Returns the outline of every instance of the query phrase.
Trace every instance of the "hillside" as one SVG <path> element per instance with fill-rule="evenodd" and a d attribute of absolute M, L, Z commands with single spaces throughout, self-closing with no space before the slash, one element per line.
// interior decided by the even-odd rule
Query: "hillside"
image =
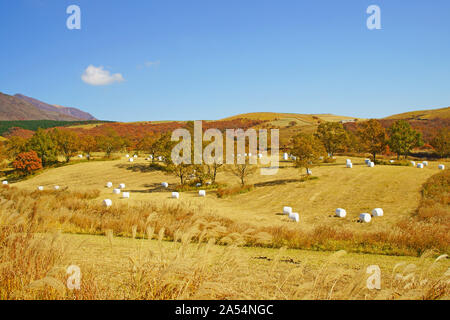
<path fill-rule="evenodd" d="M 67 116 L 72 118 L 70 120 L 98 120 L 90 114 L 76 108 L 59 106 L 60 105 L 51 105 L 30 97 L 21 94 L 17 94 L 14 96 L 29 103 L 30 103 L 36 107 L 41 110 L 59 113 Z"/>
<path fill-rule="evenodd" d="M 444 108 L 434 109 L 428 110 L 414 111 L 393 115 L 389 116 L 384 119 L 391 119 L 396 120 L 400 119 L 413 120 L 430 120 L 439 118 L 442 119 L 450 119 L 450 107 L 446 107 Z"/>
<path fill-rule="evenodd" d="M 28 102 L 19 98 L 5 94 L 0 92 L 0 120 L 40 120 L 44 119 L 51 120 L 60 120 L 69 121 L 80 120 L 70 116 L 57 112 L 42 110 Z"/>

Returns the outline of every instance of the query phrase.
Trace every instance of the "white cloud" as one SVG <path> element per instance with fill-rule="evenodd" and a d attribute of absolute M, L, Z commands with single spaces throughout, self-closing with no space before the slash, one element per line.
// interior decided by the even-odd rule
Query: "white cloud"
<path fill-rule="evenodd" d="M 123 77 L 120 73 L 112 74 L 108 71 L 104 70 L 103 66 L 98 67 L 92 66 L 94 65 L 89 65 L 84 72 L 81 77 L 81 78 L 85 83 L 96 86 L 107 85 L 111 84 L 115 82 L 120 82 L 125 81 Z"/>
<path fill-rule="evenodd" d="M 148 67 L 158 66 L 160 65 L 160 61 L 158 60 L 156 61 L 151 61 L 145 62 L 145 66 Z"/>

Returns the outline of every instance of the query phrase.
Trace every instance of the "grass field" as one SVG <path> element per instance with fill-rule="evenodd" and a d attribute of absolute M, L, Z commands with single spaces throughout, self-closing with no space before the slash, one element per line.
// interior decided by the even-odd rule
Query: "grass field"
<path fill-rule="evenodd" d="M 300 171 L 287 161 L 281 161 L 278 173 L 272 176 L 254 175 L 247 181 L 255 187 L 250 192 L 219 199 L 213 190 L 208 190 L 205 198 L 198 197 L 197 191 L 182 192 L 179 200 L 171 199 L 171 192 L 179 180 L 160 171 L 149 169 L 149 162 L 139 159 L 130 164 L 122 154 L 121 160 L 85 162 L 48 170 L 32 178 L 1 189 L 0 218 L 7 225 L 18 214 L 22 215 L 14 229 L 26 233 L 24 237 L 11 236 L 7 228 L 0 240 L 24 251 L 18 255 L 9 250 L 0 252 L 0 263 L 10 261 L 2 267 L 6 289 L 0 289 L 0 298 L 89 299 L 449 299 L 448 281 L 450 262 L 443 254 L 448 253 L 448 221 L 442 226 L 412 221 L 422 201 L 422 184 L 438 173 L 437 162 L 430 161 L 428 167 L 420 169 L 409 166 L 379 165 L 369 169 L 360 158 L 352 158 L 353 169 L 345 168 L 345 157 L 338 157 L 336 163 L 322 165 L 312 169 L 315 179 L 303 180 Z M 65 270 L 70 264 L 80 266 L 83 275 L 82 290 L 70 292 L 65 287 L 66 275 Z M 368 290 L 366 267 L 377 265 L 381 272 L 381 290 Z M 355 222 L 360 212 L 369 212 L 376 207 L 384 208 L 385 215 L 367 224 Z M 108 181 L 127 184 L 125 191 L 131 192 L 131 199 L 124 200 L 104 186 Z M 300 223 L 294 223 L 281 213 L 283 206 L 290 206 L 300 214 Z M 238 184 L 238 179 L 227 172 L 219 172 L 217 182 L 231 186 Z M 334 218 L 334 210 L 338 207 L 346 208 L 348 214 L 346 219 Z M 101 201 L 107 198 L 114 200 L 111 209 L 102 208 Z M 46 191 L 37 193 L 36 186 L 44 186 Z M 61 186 L 62 191 L 52 191 L 54 184 Z M 169 183 L 168 190 L 161 187 L 163 180 Z M 444 250 L 430 250 L 439 245 Z"/>
<path fill-rule="evenodd" d="M 437 162 L 430 162 L 429 166 L 421 170 L 412 167 L 396 166 L 379 166 L 369 168 L 363 164 L 363 159 L 353 158 L 354 168 L 350 169 L 345 168 L 345 158 L 339 157 L 336 163 L 323 165 L 312 170 L 318 180 L 300 181 L 302 172 L 292 166 L 291 162 L 281 162 L 278 174 L 274 176 L 264 176 L 257 173 L 247 182 L 256 186 L 254 191 L 224 199 L 219 199 L 214 192 L 207 192 L 206 198 L 200 198 L 196 191 L 181 193 L 180 200 L 171 199 L 171 189 L 179 182 L 176 178 L 159 171 L 152 171 L 148 169 L 149 162 L 139 159 L 133 163 L 128 163 L 125 159 L 105 162 L 82 163 L 50 170 L 32 179 L 17 183 L 18 187 L 34 191 L 39 185 L 51 190 L 55 184 L 73 191 L 100 190 L 101 194 L 97 202 L 109 197 L 116 203 L 131 203 L 139 201 L 154 201 L 171 204 L 177 201 L 191 205 L 197 205 L 218 215 L 242 222 L 258 225 L 289 225 L 294 228 L 286 216 L 281 215 L 283 206 L 290 206 L 301 215 L 301 223 L 295 228 L 309 228 L 318 224 L 339 226 L 352 229 L 376 229 L 388 226 L 413 213 L 419 204 L 421 186 L 429 177 L 438 172 Z M 355 223 L 360 213 L 368 212 L 377 207 L 382 207 L 386 213 L 383 218 L 366 225 Z M 131 200 L 123 200 L 117 195 L 112 195 L 112 190 L 104 187 L 109 180 L 117 187 L 121 182 L 126 184 L 126 191 L 131 192 Z M 223 172 L 218 175 L 218 181 L 229 185 L 238 184 L 238 178 Z M 334 210 L 339 207 L 345 208 L 348 213 L 346 220 L 334 218 Z M 169 182 L 169 190 L 160 187 L 162 181 Z"/>

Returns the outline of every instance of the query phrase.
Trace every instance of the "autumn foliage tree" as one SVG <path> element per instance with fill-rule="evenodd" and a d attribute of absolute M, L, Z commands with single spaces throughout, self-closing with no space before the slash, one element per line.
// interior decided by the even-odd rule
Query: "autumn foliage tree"
<path fill-rule="evenodd" d="M 442 128 L 435 136 L 432 140 L 431 143 L 437 154 L 442 158 L 448 155 L 450 155 L 450 129 L 448 128 Z"/>
<path fill-rule="evenodd" d="M 93 136 L 85 134 L 86 135 L 81 136 L 80 139 L 80 150 L 84 152 L 86 155 L 88 160 L 92 159 L 91 158 L 92 152 L 96 151 L 98 146 L 97 145 L 97 140 Z"/>
<path fill-rule="evenodd" d="M 348 138 L 347 133 L 342 124 L 338 122 L 322 122 L 318 127 L 315 135 L 323 144 L 330 158 L 335 154 L 339 150 L 345 147 Z"/>
<path fill-rule="evenodd" d="M 68 130 L 56 129 L 52 129 L 51 135 L 56 144 L 57 152 L 64 157 L 67 164 L 70 160 L 70 158 L 76 155 L 80 148 L 79 138 L 76 133 Z"/>
<path fill-rule="evenodd" d="M 12 164 L 15 170 L 22 175 L 28 175 L 38 170 L 42 169 L 42 161 L 39 157 L 37 153 L 35 151 L 31 151 L 29 152 L 25 152 L 18 154 L 18 155 L 16 159 Z"/>
<path fill-rule="evenodd" d="M 373 156 L 373 161 L 375 162 L 377 154 L 383 153 L 386 149 L 388 141 L 388 137 L 386 131 L 379 121 L 374 119 L 371 119 L 358 124 L 358 134 L 360 138 L 361 143 L 364 150 L 369 153 Z"/>
<path fill-rule="evenodd" d="M 305 168 L 308 174 L 309 169 L 319 164 L 320 162 L 320 157 L 325 155 L 326 151 L 323 145 L 320 140 L 316 137 L 312 135 L 304 134 L 299 134 L 292 139 L 292 144 L 291 153 L 295 158 L 295 166 L 298 168 Z"/>
<path fill-rule="evenodd" d="M 123 148 L 124 144 L 123 140 L 114 129 L 110 129 L 104 134 L 106 135 L 97 136 L 96 142 L 100 150 L 104 152 L 107 158 L 110 158 L 112 153 L 115 152 L 119 151 Z"/>

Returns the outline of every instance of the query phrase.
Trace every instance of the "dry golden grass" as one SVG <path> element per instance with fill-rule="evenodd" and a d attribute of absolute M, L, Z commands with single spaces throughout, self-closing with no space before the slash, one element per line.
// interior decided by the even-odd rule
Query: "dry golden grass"
<path fill-rule="evenodd" d="M 445 107 L 445 108 L 417 111 L 413 111 L 399 114 L 390 116 L 385 119 L 435 119 L 437 118 L 446 119 L 450 118 L 450 107 Z"/>
<path fill-rule="evenodd" d="M 290 162 L 281 162 L 278 174 L 274 176 L 263 176 L 257 173 L 246 182 L 256 187 L 251 192 L 223 199 L 219 199 L 214 192 L 208 190 L 206 198 L 199 198 L 196 191 L 182 192 L 178 201 L 170 198 L 172 189 L 179 182 L 176 178 L 159 171 L 148 171 L 148 162 L 139 159 L 131 164 L 124 159 L 116 161 L 84 163 L 50 170 L 32 179 L 15 184 L 19 189 L 34 190 L 40 185 L 51 190 L 55 184 L 66 187 L 71 191 L 85 191 L 95 189 L 101 190 L 100 197 L 93 202 L 97 203 L 106 198 L 112 199 L 115 204 L 123 203 L 132 205 L 137 202 L 156 202 L 167 205 L 178 203 L 184 206 L 197 206 L 222 217 L 227 218 L 239 223 L 246 223 L 256 226 L 288 227 L 293 229 L 306 231 L 314 229 L 317 225 L 338 227 L 352 231 L 376 231 L 383 230 L 412 215 L 418 206 L 421 198 L 420 192 L 422 184 L 430 177 L 438 172 L 437 162 L 430 162 L 430 166 L 422 170 L 411 167 L 393 166 L 377 166 L 371 169 L 363 165 L 363 159 L 353 158 L 354 169 L 345 169 L 345 157 L 338 157 L 337 162 L 313 169 L 313 174 L 320 179 L 303 182 L 300 170 L 292 167 Z M 371 224 L 360 224 L 353 222 L 363 212 L 368 212 L 377 207 L 382 207 L 386 215 L 381 219 L 375 219 Z M 131 192 L 131 200 L 123 200 L 118 196 L 112 194 L 112 190 L 104 187 L 109 180 L 116 186 L 120 183 L 126 183 L 126 190 Z M 286 216 L 280 215 L 283 206 L 290 206 L 300 213 L 300 224 L 290 223 Z M 237 178 L 226 172 L 220 172 L 217 179 L 219 183 L 224 183 L 231 187 L 239 184 Z M 345 208 L 349 214 L 346 219 L 334 219 L 334 210 L 339 207 Z M 169 182 L 169 190 L 160 187 L 162 181 Z"/>
<path fill-rule="evenodd" d="M 179 201 L 170 198 L 170 190 L 160 188 L 160 182 L 167 181 L 174 187 L 177 180 L 158 171 L 146 171 L 149 163 L 139 160 L 131 165 L 124 160 L 103 162 L 82 163 L 50 170 L 34 178 L 0 189 L 0 285 L 1 299 L 306 299 L 449 299 L 449 259 L 438 254 L 448 253 L 448 195 L 435 196 L 449 191 L 439 176 L 448 176 L 448 171 L 439 173 L 435 162 L 423 170 L 398 166 L 377 166 L 373 169 L 358 164 L 352 169 L 344 169 L 344 158 L 339 158 L 336 164 L 328 164 L 312 170 L 319 179 L 304 181 L 289 162 L 281 162 L 282 167 L 276 176 L 254 176 L 250 181 L 256 188 L 250 192 L 221 199 L 209 190 L 206 198 L 198 198 L 196 192 L 183 192 Z M 65 287 L 67 265 L 80 265 L 83 274 L 81 291 L 70 291 Z M 367 290 L 367 265 L 379 265 L 382 272 L 382 290 Z M 375 207 L 383 207 L 386 217 L 375 219 L 370 225 L 353 222 L 360 212 L 368 211 Z M 103 186 L 107 182 L 126 183 L 133 199 L 121 200 Z M 283 205 L 289 205 L 301 214 L 301 222 L 295 225 L 279 214 Z M 348 219 L 333 218 L 335 207 L 347 208 Z M 232 186 L 236 178 L 222 172 L 218 179 Z M 284 247 L 334 251 L 345 249 L 351 253 L 291 250 Z M 114 206 L 108 209 L 101 207 L 103 198 L 113 198 Z M 383 256 L 356 252 L 411 255 L 407 257 Z M 60 234 L 57 230 L 91 235 Z M 38 185 L 46 186 L 46 192 L 35 191 Z M 51 191 L 54 184 L 64 187 L 59 191 Z M 422 185 L 426 182 L 423 195 L 432 195 L 421 198 Z M 355 165 L 363 160 L 353 158 Z M 436 211 L 435 202 L 442 206 Z M 439 184 L 443 190 L 432 187 Z"/>

